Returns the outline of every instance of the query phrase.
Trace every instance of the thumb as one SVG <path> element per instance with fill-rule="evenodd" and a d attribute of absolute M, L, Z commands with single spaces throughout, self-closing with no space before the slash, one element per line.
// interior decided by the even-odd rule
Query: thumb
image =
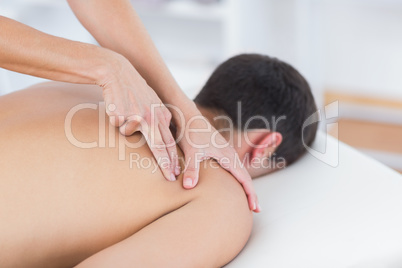
<path fill-rule="evenodd" d="M 106 110 L 106 112 L 109 117 L 109 123 L 113 126 L 115 127 L 119 127 L 123 125 L 125 121 L 125 119 L 123 115 L 119 115 L 118 111 L 117 113 L 117 108 L 115 104 L 114 103 L 110 103 L 109 100 L 105 100 Z"/>
<path fill-rule="evenodd" d="M 185 159 L 186 167 L 183 174 L 183 187 L 187 189 L 191 189 L 195 187 L 198 182 L 199 174 L 199 163 L 194 155 L 187 156 L 186 154 Z"/>

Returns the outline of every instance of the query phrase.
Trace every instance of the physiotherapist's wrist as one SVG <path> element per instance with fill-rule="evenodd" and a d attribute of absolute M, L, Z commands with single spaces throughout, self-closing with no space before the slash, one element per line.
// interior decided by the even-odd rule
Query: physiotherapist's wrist
<path fill-rule="evenodd" d="M 187 98 L 183 99 L 180 103 L 179 101 L 180 105 L 172 105 L 172 107 L 168 107 L 172 114 L 172 121 L 178 130 L 181 130 L 186 128 L 187 123 L 195 117 L 202 116 L 201 112 L 198 109 L 194 102 L 190 99 L 186 97 Z"/>
<path fill-rule="evenodd" d="M 133 69 L 135 70 L 128 60 L 120 54 L 106 48 L 100 47 L 96 47 L 97 52 L 95 53 L 98 55 L 94 61 L 91 71 L 92 71 L 91 76 L 93 80 L 93 83 L 98 85 L 102 87 L 107 83 L 114 80 L 119 79 L 119 76 L 127 69 Z"/>

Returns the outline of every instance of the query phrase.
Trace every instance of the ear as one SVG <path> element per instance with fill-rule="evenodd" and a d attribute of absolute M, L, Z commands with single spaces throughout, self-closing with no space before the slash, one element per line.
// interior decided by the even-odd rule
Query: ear
<path fill-rule="evenodd" d="M 256 145 L 252 150 L 251 155 L 251 161 L 252 161 L 256 158 L 260 158 L 260 159 L 269 157 L 275 152 L 277 147 L 281 144 L 282 140 L 282 135 L 278 132 L 269 132 L 261 137 L 260 141 Z"/>

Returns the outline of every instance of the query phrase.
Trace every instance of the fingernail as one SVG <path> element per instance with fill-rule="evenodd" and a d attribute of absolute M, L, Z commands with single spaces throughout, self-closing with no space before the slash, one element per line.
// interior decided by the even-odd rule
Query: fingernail
<path fill-rule="evenodd" d="M 180 175 L 181 171 L 180 167 L 176 166 L 175 168 L 175 172 L 176 176 Z"/>
<path fill-rule="evenodd" d="M 253 206 L 253 210 L 256 210 L 256 202 L 254 202 Z"/>
<path fill-rule="evenodd" d="M 175 181 L 176 179 L 175 175 L 172 173 L 170 175 L 170 179 L 171 181 Z"/>
<path fill-rule="evenodd" d="M 192 179 L 190 178 L 185 178 L 183 184 L 184 186 L 191 187 L 192 185 Z"/>

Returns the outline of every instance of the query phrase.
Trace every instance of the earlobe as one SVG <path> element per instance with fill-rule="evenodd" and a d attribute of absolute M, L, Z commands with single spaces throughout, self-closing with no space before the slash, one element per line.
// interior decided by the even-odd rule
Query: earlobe
<path fill-rule="evenodd" d="M 275 148 L 279 146 L 282 142 L 282 138 L 283 140 L 281 133 L 277 132 L 273 132 L 269 134 L 269 135 L 271 139 L 270 147 L 275 147 Z"/>
<path fill-rule="evenodd" d="M 254 147 L 252 151 L 252 155 L 251 159 L 252 161 L 257 158 L 265 158 L 269 157 L 275 152 L 277 148 L 282 142 L 282 135 L 278 132 L 269 132 L 268 134 L 264 135 L 260 141 L 258 142 L 258 146 Z"/>

